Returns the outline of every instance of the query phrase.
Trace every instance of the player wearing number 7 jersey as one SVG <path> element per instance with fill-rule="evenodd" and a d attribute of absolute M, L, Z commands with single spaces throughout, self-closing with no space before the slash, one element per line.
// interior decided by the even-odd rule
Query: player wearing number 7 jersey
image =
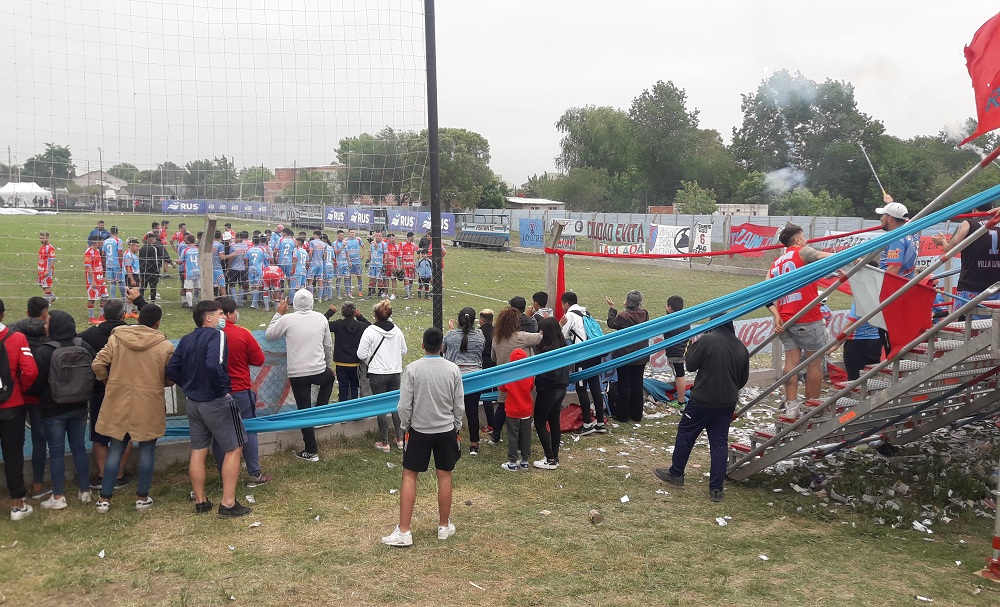
<path fill-rule="evenodd" d="M 818 296 L 817 284 L 811 283 L 804 287 L 781 298 L 768 306 L 774 319 L 774 327 L 782 343 L 785 356 L 784 373 L 788 373 L 799 364 L 803 351 L 807 357 L 822 348 L 828 342 L 826 326 L 818 302 L 811 306 Z M 769 280 L 831 255 L 808 246 L 802 228 L 789 222 L 779 235 L 779 240 L 786 248 L 786 252 L 775 260 L 767 276 Z M 822 379 L 822 358 L 817 358 L 807 367 L 805 395 L 807 399 L 819 398 Z M 785 416 L 792 419 L 797 418 L 799 409 L 797 396 L 798 377 L 794 374 L 785 384 Z M 791 317 L 807 307 L 808 311 L 792 325 L 784 325 Z"/>

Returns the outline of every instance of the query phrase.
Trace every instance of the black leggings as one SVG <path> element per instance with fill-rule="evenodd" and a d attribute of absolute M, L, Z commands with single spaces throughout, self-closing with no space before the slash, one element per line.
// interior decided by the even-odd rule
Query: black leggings
<path fill-rule="evenodd" d="M 469 432 L 470 439 L 470 443 L 474 444 L 478 444 L 480 440 L 480 420 L 479 416 L 480 392 L 465 394 L 464 397 L 465 410 Z"/>
<path fill-rule="evenodd" d="M 848 380 L 852 381 L 858 379 L 864 367 L 870 364 L 879 364 L 883 350 L 883 342 L 879 339 L 872 339 L 856 340 L 852 339 L 844 342 L 843 360 Z"/>
<path fill-rule="evenodd" d="M 22 405 L 6 409 L 0 409 L 0 448 L 2 452 L 6 481 L 6 485 L 12 500 L 24 499 L 26 493 L 23 470 L 24 462 L 25 424 L 29 407 L 38 405 Z"/>
<path fill-rule="evenodd" d="M 614 416 L 621 422 L 633 421 L 637 422 L 642 421 L 644 396 L 642 383 L 645 364 L 628 364 L 617 368 L 618 378 L 618 396 Z"/>
<path fill-rule="evenodd" d="M 334 374 L 328 367 L 323 372 L 308 376 L 290 377 L 289 381 L 296 405 L 299 410 L 311 408 L 311 389 L 313 385 L 318 385 L 319 389 L 316 402 L 316 406 L 328 404 L 333 391 L 334 381 Z M 304 451 L 311 453 L 319 453 L 314 428 L 310 427 L 301 429 L 304 442 Z"/>
<path fill-rule="evenodd" d="M 576 390 L 581 408 L 584 423 L 590 423 L 592 419 L 590 407 L 591 401 L 587 393 L 589 387 L 591 397 L 593 395 L 594 412 L 596 416 L 596 422 L 603 424 L 605 420 L 605 407 L 601 384 L 601 376 L 598 374 L 583 380 L 576 382 Z M 577 369 L 587 369 L 601 363 L 600 356 L 589 360 L 578 363 Z"/>
<path fill-rule="evenodd" d="M 561 438 L 561 405 L 566 394 L 566 388 L 546 388 L 538 390 L 536 394 L 534 416 L 536 432 L 547 460 L 558 462 L 558 455 Z"/>
<path fill-rule="evenodd" d="M 147 287 L 149 287 L 150 293 L 149 303 L 155 303 L 157 292 L 157 286 L 160 278 L 159 273 L 159 269 L 157 269 L 156 273 L 142 273 L 141 278 L 140 297 L 145 297 L 145 291 Z"/>

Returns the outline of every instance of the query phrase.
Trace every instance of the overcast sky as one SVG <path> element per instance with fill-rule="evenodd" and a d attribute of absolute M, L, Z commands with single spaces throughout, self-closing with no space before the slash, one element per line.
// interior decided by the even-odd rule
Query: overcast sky
<path fill-rule="evenodd" d="M 10 146 L 14 162 L 22 162 L 49 142 L 70 145 L 79 172 L 128 160 L 144 168 L 166 159 L 179 162 L 225 154 L 242 166 L 264 163 L 268 167 L 330 163 L 340 138 L 386 126 L 418 130 L 425 125 L 422 0 L 35 0 L 0 2 L 0 17 L 6 25 L 0 48 L 7 83 L 0 97 L 0 145 Z M 855 86 L 859 109 L 884 122 L 889 134 L 905 138 L 930 134 L 975 114 L 975 105 L 962 51 L 977 29 L 1000 8 L 984 0 L 841 1 L 820 3 L 785 0 L 724 1 L 711 3 L 640 1 L 437 0 L 440 124 L 478 131 L 490 140 L 493 169 L 510 183 L 523 183 L 529 175 L 553 169 L 560 136 L 553 125 L 567 108 L 592 104 L 628 108 L 632 99 L 658 80 L 671 80 L 688 93 L 688 108 L 700 110 L 701 127 L 717 129 L 728 142 L 741 120 L 740 95 L 754 91 L 763 78 L 784 67 L 814 80 L 847 80 Z"/>

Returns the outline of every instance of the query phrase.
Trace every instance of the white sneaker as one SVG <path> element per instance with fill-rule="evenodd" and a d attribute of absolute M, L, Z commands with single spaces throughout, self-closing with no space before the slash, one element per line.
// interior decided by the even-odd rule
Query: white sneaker
<path fill-rule="evenodd" d="M 78 494 L 78 500 L 82 503 L 87 504 L 91 503 L 92 495 L 90 491 L 79 491 Z"/>
<path fill-rule="evenodd" d="M 785 417 L 792 419 L 797 419 L 799 415 L 799 405 L 798 401 L 786 401 L 785 406 Z"/>
<path fill-rule="evenodd" d="M 138 511 L 146 510 L 152 507 L 153 503 L 153 499 L 147 496 L 145 499 L 137 499 L 135 502 L 135 509 Z"/>
<path fill-rule="evenodd" d="M 438 526 L 438 540 L 446 540 L 454 534 L 456 529 L 449 519 L 447 526 Z"/>
<path fill-rule="evenodd" d="M 532 462 L 535 468 L 547 470 L 554 470 L 558 468 L 558 463 L 553 461 L 553 463 L 546 459 L 543 459 Z"/>
<path fill-rule="evenodd" d="M 382 543 L 389 546 L 402 547 L 412 546 L 412 532 L 401 532 L 397 524 L 394 531 L 390 535 L 382 537 Z"/>
<path fill-rule="evenodd" d="M 11 507 L 10 517 L 12 521 L 18 521 L 23 519 L 27 517 L 32 514 L 33 510 L 32 506 L 28 504 L 24 504 L 21 509 Z"/>
<path fill-rule="evenodd" d="M 64 496 L 57 499 L 53 499 L 55 498 L 51 496 L 40 503 L 40 506 L 45 509 L 60 510 L 66 508 L 68 504 Z"/>
<path fill-rule="evenodd" d="M 108 513 L 110 509 L 110 502 L 102 498 L 96 502 L 96 512 L 103 514 Z"/>

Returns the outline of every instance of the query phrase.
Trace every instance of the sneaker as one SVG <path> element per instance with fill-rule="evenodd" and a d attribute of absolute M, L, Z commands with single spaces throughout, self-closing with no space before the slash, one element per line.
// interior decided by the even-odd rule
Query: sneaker
<path fill-rule="evenodd" d="M 482 433 L 488 435 L 486 436 L 491 436 L 493 433 L 493 427 L 488 425 L 481 429 Z"/>
<path fill-rule="evenodd" d="M 541 459 L 532 463 L 535 468 L 546 470 L 554 470 L 558 468 L 558 464 L 555 460 Z"/>
<path fill-rule="evenodd" d="M 32 495 L 32 499 L 39 500 L 47 497 L 51 495 L 52 491 L 51 489 L 43 489 Z"/>
<path fill-rule="evenodd" d="M 450 537 L 455 534 L 456 529 L 449 519 L 447 526 L 438 526 L 438 540 L 446 540 Z"/>
<path fill-rule="evenodd" d="M 396 444 L 397 449 L 402 450 L 403 450 L 404 446 L 404 441 L 402 440 L 398 440 L 397 439 Z"/>
<path fill-rule="evenodd" d="M 678 487 L 684 487 L 684 475 L 675 476 L 670 473 L 668 468 L 658 468 L 654 470 L 654 474 L 658 479 Z"/>
<path fill-rule="evenodd" d="M 723 502 L 723 489 L 711 489 L 710 492 L 710 498 L 712 502 Z"/>
<path fill-rule="evenodd" d="M 234 506 L 226 507 L 220 504 L 218 510 L 217 518 L 236 518 L 248 515 L 252 513 L 252 509 L 239 503 L 238 501 L 235 501 L 233 505 Z"/>
<path fill-rule="evenodd" d="M 65 496 L 56 499 L 51 496 L 49 498 L 41 502 L 40 506 L 45 509 L 59 510 L 67 508 L 67 502 Z"/>
<path fill-rule="evenodd" d="M 518 467 L 522 470 L 527 470 L 531 467 L 530 466 L 529 462 L 526 460 L 522 460 L 518 463 Z"/>
<path fill-rule="evenodd" d="M 103 484 L 103 477 L 96 477 L 91 479 L 90 484 L 90 489 L 101 489 Z"/>
<path fill-rule="evenodd" d="M 573 431 L 573 434 L 579 436 L 584 436 L 592 434 L 596 432 L 596 422 L 588 422 L 590 423 L 585 423 L 579 428 Z"/>
<path fill-rule="evenodd" d="M 273 476 L 262 473 L 256 477 L 252 476 L 249 476 L 245 485 L 248 488 L 254 488 L 260 485 L 266 484 L 272 481 Z"/>
<path fill-rule="evenodd" d="M 492 436 L 486 440 L 487 444 L 492 445 L 497 445 L 501 443 L 502 442 L 502 438 L 493 438 Z"/>
<path fill-rule="evenodd" d="M 135 475 L 129 473 L 125 473 L 122 478 L 116 480 L 115 487 L 116 489 L 120 489 L 125 487 L 135 481 Z"/>
<path fill-rule="evenodd" d="M 29 516 L 33 512 L 33 508 L 28 504 L 24 504 L 22 508 L 18 508 L 12 507 L 11 510 L 10 517 L 12 521 L 18 521 L 23 519 Z"/>
<path fill-rule="evenodd" d="M 387 443 L 377 442 L 379 443 L 375 443 L 375 448 L 385 453 L 390 453 L 391 449 L 388 443 Z"/>
<path fill-rule="evenodd" d="M 386 545 L 397 547 L 405 547 L 412 546 L 412 534 L 410 531 L 403 533 L 397 525 L 393 532 L 390 535 L 382 537 L 381 542 Z"/>
<path fill-rule="evenodd" d="M 303 461 L 316 462 L 320 461 L 319 455 L 316 453 L 312 453 L 304 450 L 302 451 L 294 453 L 295 457 Z"/>
<path fill-rule="evenodd" d="M 110 503 L 107 499 L 99 498 L 96 503 L 96 510 L 98 513 L 105 514 L 109 512 L 110 508 Z"/>
<path fill-rule="evenodd" d="M 196 514 L 202 514 L 211 512 L 213 508 L 213 505 L 211 501 L 206 499 L 206 502 L 195 503 L 195 510 Z"/>
<path fill-rule="evenodd" d="M 515 472 L 519 470 L 517 462 L 505 462 L 500 465 L 500 469 L 507 471 Z"/>
<path fill-rule="evenodd" d="M 89 318 L 88 321 L 89 324 L 96 325 L 100 324 L 102 321 L 97 318 Z"/>
<path fill-rule="evenodd" d="M 142 499 L 137 499 L 135 502 L 135 509 L 138 511 L 146 510 L 152 507 L 153 503 L 153 499 L 147 496 L 146 498 Z"/>
<path fill-rule="evenodd" d="M 599 422 L 597 423 L 596 423 L 594 428 L 594 432 L 598 434 L 605 434 L 607 431 L 606 427 L 604 423 Z"/>
<path fill-rule="evenodd" d="M 81 503 L 88 504 L 92 501 L 92 495 L 90 491 L 78 491 L 78 499 Z"/>
<path fill-rule="evenodd" d="M 799 415 L 799 409 L 800 409 L 798 401 L 785 401 L 785 410 L 784 417 L 792 419 L 797 419 Z"/>
<path fill-rule="evenodd" d="M 479 453 L 479 447 L 477 446 L 470 446 L 469 449 L 469 455 L 472 456 L 477 456 Z"/>

